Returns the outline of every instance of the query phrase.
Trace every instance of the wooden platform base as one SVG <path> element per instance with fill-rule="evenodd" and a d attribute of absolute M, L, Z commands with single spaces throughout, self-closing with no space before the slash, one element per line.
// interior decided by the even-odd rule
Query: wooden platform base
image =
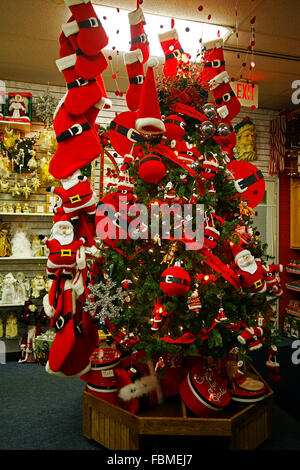
<path fill-rule="evenodd" d="M 162 439 L 158 442 L 163 442 L 162 437 L 177 436 L 177 440 L 173 437 L 172 442 L 174 448 L 180 448 L 180 436 L 198 437 L 197 441 L 201 444 L 201 437 L 207 441 L 208 438 L 215 441 L 222 437 L 227 443 L 226 448 L 233 450 L 251 450 L 255 449 L 271 437 L 271 418 L 273 406 L 273 392 L 266 383 L 268 389 L 264 399 L 257 403 L 241 408 L 232 404 L 215 418 L 208 419 L 195 417 L 188 410 L 178 394 L 163 404 L 138 415 L 134 415 L 117 406 L 111 404 L 90 394 L 85 390 L 83 394 L 83 435 L 87 438 L 95 441 L 110 450 L 140 450 L 142 437 L 148 437 L 148 450 L 152 450 L 150 436 Z"/>

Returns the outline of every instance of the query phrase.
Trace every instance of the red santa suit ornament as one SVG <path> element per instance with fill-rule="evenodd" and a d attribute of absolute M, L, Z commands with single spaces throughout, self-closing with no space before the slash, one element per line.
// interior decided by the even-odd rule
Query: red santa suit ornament
<path fill-rule="evenodd" d="M 61 200 L 61 205 L 65 213 L 70 219 L 73 224 L 78 222 L 80 213 L 87 213 L 89 221 L 94 221 L 96 208 L 96 198 L 89 181 L 87 177 L 81 174 L 80 170 L 76 170 L 72 175 L 65 179 L 61 179 L 62 188 L 54 187 L 50 187 L 46 188 L 46 191 L 53 193 L 59 196 Z"/>
<path fill-rule="evenodd" d="M 60 220 L 53 225 L 50 238 L 45 241 L 46 245 L 49 250 L 49 253 L 47 263 L 47 273 L 49 278 L 55 279 L 57 270 L 62 270 L 65 275 L 72 274 L 78 265 L 78 261 L 81 256 L 80 249 L 86 241 L 85 237 L 78 240 L 74 240 L 74 228 L 67 216 L 63 216 Z"/>
<path fill-rule="evenodd" d="M 280 281 L 278 277 L 278 273 L 283 271 L 283 267 L 280 263 L 279 265 L 263 265 L 264 273 L 265 280 L 267 285 L 267 290 L 270 294 L 278 297 L 282 295 L 283 294 L 283 290 L 280 284 Z"/>
<path fill-rule="evenodd" d="M 202 163 L 201 171 L 200 173 L 201 177 L 207 180 L 212 180 L 215 176 L 219 167 L 219 164 L 215 154 L 211 152 L 209 152 L 203 157 L 205 157 Z"/>
<path fill-rule="evenodd" d="M 239 246 L 232 246 L 232 251 L 234 256 L 234 260 L 238 268 L 237 272 L 242 288 L 247 290 L 253 294 L 262 293 L 266 292 L 267 287 L 264 275 L 264 270 L 260 262 L 254 258 L 250 251 Z"/>

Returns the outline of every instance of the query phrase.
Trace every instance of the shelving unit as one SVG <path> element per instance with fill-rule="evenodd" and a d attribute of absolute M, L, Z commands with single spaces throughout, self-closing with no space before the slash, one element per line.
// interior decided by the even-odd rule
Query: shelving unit
<path fill-rule="evenodd" d="M 291 260 L 286 267 L 286 271 L 295 277 L 295 279 L 291 281 L 286 283 L 286 287 L 295 296 L 290 298 L 285 310 L 286 310 L 287 315 L 284 320 L 284 330 L 287 335 L 296 338 L 300 338 L 300 279 L 300 260 Z"/>
<path fill-rule="evenodd" d="M 46 190 L 47 182 L 43 182 L 36 192 L 32 188 L 32 191 L 27 198 L 23 193 L 13 196 L 9 190 L 6 192 L 0 192 L 0 222 L 8 227 L 11 239 L 13 237 L 15 230 L 18 226 L 24 230 L 30 242 L 37 236 L 41 234 L 48 236 L 53 224 L 53 213 L 49 211 L 49 203 Z M 0 304 L 0 317 L 3 323 L 4 335 L 0 340 L 5 341 L 6 352 L 8 356 L 14 359 L 21 355 L 19 344 L 23 334 L 27 331 L 27 326 L 19 321 L 24 304 Z M 46 266 L 47 256 L 42 256 L 20 257 L 11 256 L 9 257 L 0 257 L 0 275 L 5 275 L 11 272 L 15 278 L 18 272 L 24 273 L 25 277 L 30 283 L 33 278 L 38 275 L 42 275 L 46 277 Z M 15 124 L 11 122 L 0 121 L 0 132 L 6 127 L 12 129 L 20 130 L 23 137 L 31 137 L 35 134 L 38 135 L 44 128 L 43 123 L 33 123 L 29 126 L 22 123 Z M 5 337 L 5 329 L 7 317 L 12 313 L 18 318 L 18 337 L 14 339 Z M 18 203 L 23 210 L 24 204 L 27 203 L 29 208 L 29 212 L 8 212 L 2 210 L 3 203 L 14 205 L 14 211 Z M 29 185 L 32 177 L 32 173 L 23 173 L 17 175 L 21 188 L 26 177 Z M 41 312 L 43 294 L 38 298 L 32 298 L 30 299 L 38 308 Z M 12 188 L 14 184 L 17 173 L 12 173 L 5 179 Z M 45 152 L 36 147 L 37 160 L 44 156 Z M 44 212 L 35 212 L 37 205 L 44 207 Z"/>

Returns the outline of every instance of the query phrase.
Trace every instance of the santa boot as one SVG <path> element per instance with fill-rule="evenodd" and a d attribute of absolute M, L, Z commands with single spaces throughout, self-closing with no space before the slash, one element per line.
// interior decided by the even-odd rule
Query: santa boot
<path fill-rule="evenodd" d="M 178 61 L 181 57 L 182 53 L 184 52 L 182 48 L 178 39 L 178 34 L 176 29 L 171 29 L 171 30 L 161 34 L 159 34 L 159 40 L 162 48 L 165 55 L 165 62 L 163 68 L 163 73 L 166 78 L 175 76 L 177 71 Z"/>
<path fill-rule="evenodd" d="M 70 34 L 76 35 L 78 46 L 86 56 L 96 56 L 108 43 L 108 37 L 96 13 L 90 0 L 65 0 L 65 4 L 71 10 L 74 20 L 69 27 Z"/>
<path fill-rule="evenodd" d="M 54 128 L 58 144 L 57 151 L 50 161 L 49 172 L 57 179 L 64 179 L 71 175 L 77 170 L 85 166 L 95 159 L 101 153 L 102 149 L 98 135 L 92 128 L 85 115 L 73 116 L 68 113 L 63 104 L 59 109 L 54 120 Z"/>
<path fill-rule="evenodd" d="M 139 8 L 129 13 L 128 12 L 129 23 L 130 25 L 131 43 L 130 51 L 134 51 L 140 49 L 142 53 L 142 64 L 146 63 L 149 58 L 149 44 L 147 36 L 144 30 L 145 20 L 143 11 L 139 6 Z"/>
<path fill-rule="evenodd" d="M 217 75 L 225 71 L 225 64 L 223 52 L 223 39 L 219 38 L 218 39 L 205 43 L 203 43 L 202 48 L 202 52 L 204 52 L 203 61 L 202 59 L 203 67 L 201 77 L 203 82 L 206 83 L 213 79 Z"/>
<path fill-rule="evenodd" d="M 209 249 L 213 249 L 217 246 L 217 242 L 220 236 L 220 232 L 213 227 L 208 225 L 206 225 L 204 229 L 204 246 Z"/>
<path fill-rule="evenodd" d="M 248 342 L 248 348 L 250 351 L 254 350 L 259 349 L 263 346 L 261 342 L 258 338 L 258 336 L 262 336 L 263 332 L 263 329 L 259 327 L 248 327 L 250 328 L 245 328 L 245 329 L 237 338 L 240 343 L 244 345 Z"/>
<path fill-rule="evenodd" d="M 129 86 L 126 95 L 126 101 L 128 108 L 132 111 L 136 111 L 139 107 L 141 93 L 145 77 L 144 72 L 142 51 L 139 49 L 124 54 L 124 60 L 126 67 L 128 77 L 129 81 Z"/>
<path fill-rule="evenodd" d="M 229 74 L 225 71 L 215 76 L 208 84 L 217 106 L 217 111 L 222 120 L 226 122 L 231 122 L 238 114 L 240 112 L 241 106 L 240 102 L 233 91 L 229 82 Z"/>

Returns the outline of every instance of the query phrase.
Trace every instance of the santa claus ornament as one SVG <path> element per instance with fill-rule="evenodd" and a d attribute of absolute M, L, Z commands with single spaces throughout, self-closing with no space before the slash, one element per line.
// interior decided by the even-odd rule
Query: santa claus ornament
<path fill-rule="evenodd" d="M 236 272 L 237 274 L 242 288 L 247 290 L 252 294 L 260 293 L 261 294 L 266 292 L 267 285 L 264 276 L 264 270 L 260 262 L 254 258 L 250 251 L 239 246 L 235 245 L 232 248 L 232 252 L 234 257 L 234 261 L 238 268 Z"/>
<path fill-rule="evenodd" d="M 75 239 L 74 229 L 69 218 L 65 215 L 53 225 L 50 238 L 46 239 L 45 237 L 41 236 L 46 245 L 49 250 L 49 253 L 47 261 L 47 274 L 50 279 L 56 279 L 56 274 L 59 269 L 67 276 L 74 273 L 76 267 L 83 269 L 85 266 L 85 259 L 84 255 L 80 249 L 84 244 L 87 238 L 82 238 L 78 240 Z"/>
<path fill-rule="evenodd" d="M 61 180 L 62 187 L 49 187 L 45 190 L 59 196 L 61 206 L 65 214 L 69 216 L 70 220 L 74 224 L 79 221 L 79 215 L 82 213 L 86 213 L 90 221 L 94 221 L 95 218 L 96 202 L 95 194 L 91 188 L 90 182 L 87 177 L 82 175 L 80 170 L 77 170 L 67 178 Z"/>
<path fill-rule="evenodd" d="M 191 279 L 188 272 L 183 268 L 182 269 L 181 265 L 179 261 L 172 266 L 166 269 L 162 274 L 160 280 L 160 286 L 164 293 L 170 297 L 183 295 L 187 293 L 190 287 Z"/>

